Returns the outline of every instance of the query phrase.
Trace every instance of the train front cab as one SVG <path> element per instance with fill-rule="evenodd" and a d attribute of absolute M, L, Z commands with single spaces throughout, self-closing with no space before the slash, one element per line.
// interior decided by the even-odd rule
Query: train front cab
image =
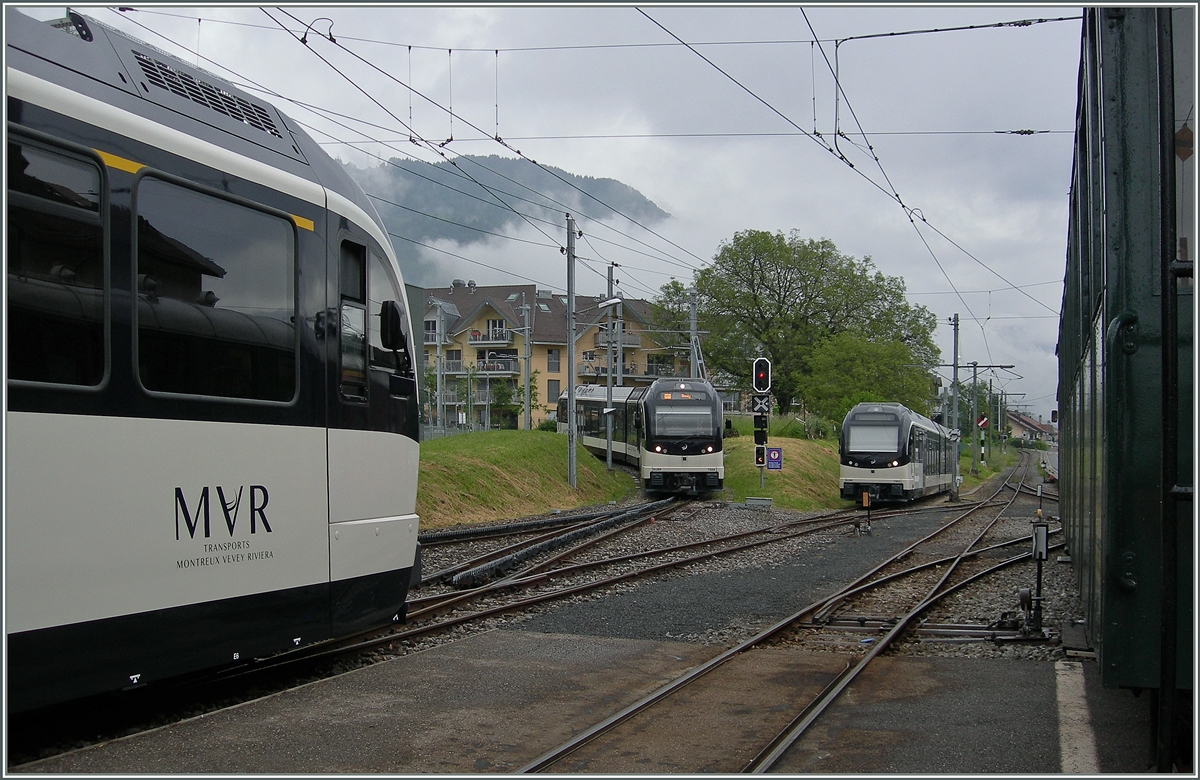
<path fill-rule="evenodd" d="M 648 389 L 645 397 L 643 418 L 646 431 L 641 458 L 641 472 L 644 489 L 649 493 L 676 493 L 693 496 L 722 490 L 724 482 L 722 408 L 718 394 L 706 382 L 683 380 L 658 380 Z"/>
<path fill-rule="evenodd" d="M 842 498 L 861 502 L 864 492 L 874 501 L 907 501 L 913 497 L 914 485 L 906 447 L 900 446 L 902 429 L 907 427 L 899 406 L 892 404 L 853 408 L 843 423 L 840 439 L 841 466 L 840 489 Z"/>

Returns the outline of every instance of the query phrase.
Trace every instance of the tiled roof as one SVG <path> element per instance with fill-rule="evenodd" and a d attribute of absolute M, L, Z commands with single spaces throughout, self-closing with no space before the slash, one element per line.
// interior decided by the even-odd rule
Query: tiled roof
<path fill-rule="evenodd" d="M 542 292 L 540 296 L 535 285 L 470 286 L 455 286 L 425 289 L 426 307 L 425 320 L 436 317 L 436 306 L 440 303 L 447 314 L 446 333 L 458 334 L 480 318 L 482 309 L 489 309 L 505 320 L 509 328 L 523 328 L 525 320 L 521 308 L 521 293 L 524 293 L 525 303 L 531 307 L 532 343 L 566 344 L 566 298 L 564 294 Z M 604 316 L 596 306 L 604 299 L 576 295 L 576 330 L 581 333 Z M 649 302 L 638 299 L 625 299 L 624 314 L 627 321 L 648 322 Z"/>

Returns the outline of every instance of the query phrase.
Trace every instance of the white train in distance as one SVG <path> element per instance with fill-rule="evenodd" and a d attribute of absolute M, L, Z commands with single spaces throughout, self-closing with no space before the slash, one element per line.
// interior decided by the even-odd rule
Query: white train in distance
<path fill-rule="evenodd" d="M 701 379 L 664 379 L 657 380 L 648 387 L 612 387 L 613 459 L 638 468 L 644 490 L 648 493 L 671 493 L 694 496 L 720 491 L 724 485 L 723 414 L 720 396 L 709 382 Z M 604 412 L 607 404 L 607 385 L 578 385 L 575 390 L 578 433 L 581 445 L 600 458 L 607 458 L 607 425 Z M 558 431 L 565 434 L 568 428 L 568 395 L 564 391 L 558 402 Z"/>
<path fill-rule="evenodd" d="M 840 465 L 840 493 L 842 498 L 862 503 L 864 494 L 872 501 L 906 502 L 916 498 L 950 490 L 953 486 L 957 439 L 950 430 L 898 403 L 872 403 L 859 403 L 847 415 L 842 426 L 839 443 Z"/>

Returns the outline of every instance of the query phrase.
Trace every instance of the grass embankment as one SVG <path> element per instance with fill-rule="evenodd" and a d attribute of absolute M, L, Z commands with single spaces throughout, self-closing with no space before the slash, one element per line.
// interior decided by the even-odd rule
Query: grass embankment
<path fill-rule="evenodd" d="M 968 447 L 960 458 L 960 474 L 963 478 L 963 482 L 960 488 L 960 495 L 973 491 L 979 485 L 1013 465 L 1017 462 L 1019 450 L 1011 447 L 1007 447 L 1000 450 L 993 448 L 985 456 L 981 456 L 980 465 L 976 474 L 971 474 L 972 454 Z"/>
<path fill-rule="evenodd" d="M 638 489 L 626 470 L 607 473 L 604 462 L 580 447 L 577 456 L 577 491 L 567 486 L 566 437 L 552 432 L 503 430 L 470 433 L 422 442 L 417 504 L 422 529 L 515 518 L 545 512 L 548 508 L 567 509 L 633 497 Z M 838 497 L 838 466 L 836 441 L 807 440 L 772 435 L 771 445 L 783 448 L 783 470 L 768 472 L 764 488 L 759 486 L 759 470 L 753 464 L 753 439 L 748 420 L 742 420 L 743 435 L 726 438 L 726 489 L 714 498 L 743 502 L 747 496 L 771 497 L 774 506 L 802 511 L 845 504 Z"/>
<path fill-rule="evenodd" d="M 624 471 L 607 472 L 605 464 L 582 448 L 578 448 L 576 476 L 577 489 L 572 491 L 567 482 L 567 457 L 566 436 L 542 431 L 497 430 L 464 434 L 422 442 L 417 501 L 421 528 L 426 530 L 454 525 L 515 518 L 547 511 L 603 503 L 628 497 L 636 491 L 636 482 Z"/>
<path fill-rule="evenodd" d="M 626 471 L 607 472 L 604 462 L 580 447 L 577 454 L 577 490 L 567 485 L 566 437 L 553 432 L 504 430 L 464 434 L 422 443 L 417 505 L 423 529 L 515 518 L 542 513 L 549 508 L 568 509 L 628 498 L 636 494 L 637 484 Z M 753 432 L 748 418 L 734 420 L 739 435 L 725 438 L 725 489 L 717 499 L 740 502 L 751 496 L 772 498 L 772 506 L 799 511 L 852 506 L 839 497 L 837 439 L 806 439 L 787 436 L 789 422 L 772 418 L 768 446 L 782 448 L 782 470 L 766 472 L 765 484 L 760 485 L 760 469 L 753 464 Z M 970 474 L 971 456 L 969 450 L 961 460 L 960 473 L 964 479 L 960 492 L 968 492 L 1017 461 L 1017 449 L 1009 448 L 1002 453 L 991 452 L 978 474 Z"/>
<path fill-rule="evenodd" d="M 760 481 L 760 469 L 754 465 L 754 440 L 751 432 L 725 439 L 725 497 L 732 501 L 744 501 L 748 496 L 772 498 L 772 506 L 800 511 L 849 505 L 839 498 L 839 466 L 837 442 L 828 440 L 811 440 L 769 435 L 768 446 L 781 448 L 782 454 L 782 469 L 765 471 L 765 482 Z"/>

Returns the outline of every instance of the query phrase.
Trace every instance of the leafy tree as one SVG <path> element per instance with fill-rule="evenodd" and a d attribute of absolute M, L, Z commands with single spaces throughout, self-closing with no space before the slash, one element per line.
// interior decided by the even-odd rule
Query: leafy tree
<path fill-rule="evenodd" d="M 650 304 L 651 339 L 660 347 L 668 347 L 686 344 L 690 330 L 690 297 L 687 289 L 679 280 L 673 279 L 660 287 L 660 295 Z"/>
<path fill-rule="evenodd" d="M 870 401 L 892 401 L 901 403 L 922 414 L 929 414 L 928 402 L 933 394 L 932 380 L 924 368 L 914 366 L 911 348 L 899 341 L 872 341 L 856 333 L 842 332 L 825 339 L 812 352 L 809 359 L 810 372 L 800 380 L 798 389 L 809 410 L 840 422 L 855 404 Z"/>
<path fill-rule="evenodd" d="M 887 277 L 875 269 L 870 257 L 859 260 L 839 252 L 831 241 L 801 238 L 795 230 L 786 237 L 780 232 L 749 230 L 736 233 L 732 241 L 722 242 L 711 266 L 698 270 L 695 278 L 702 329 L 709 331 L 704 348 L 709 369 L 722 371 L 748 384 L 752 356 L 763 354 L 772 360 L 772 390 L 778 408 L 786 412 L 813 368 L 810 361 L 816 347 L 832 336 L 849 331 L 871 342 L 900 341 L 910 349 L 911 362 L 929 366 L 938 361 L 939 351 L 932 340 L 937 317 L 924 307 L 907 303 L 903 278 Z"/>

